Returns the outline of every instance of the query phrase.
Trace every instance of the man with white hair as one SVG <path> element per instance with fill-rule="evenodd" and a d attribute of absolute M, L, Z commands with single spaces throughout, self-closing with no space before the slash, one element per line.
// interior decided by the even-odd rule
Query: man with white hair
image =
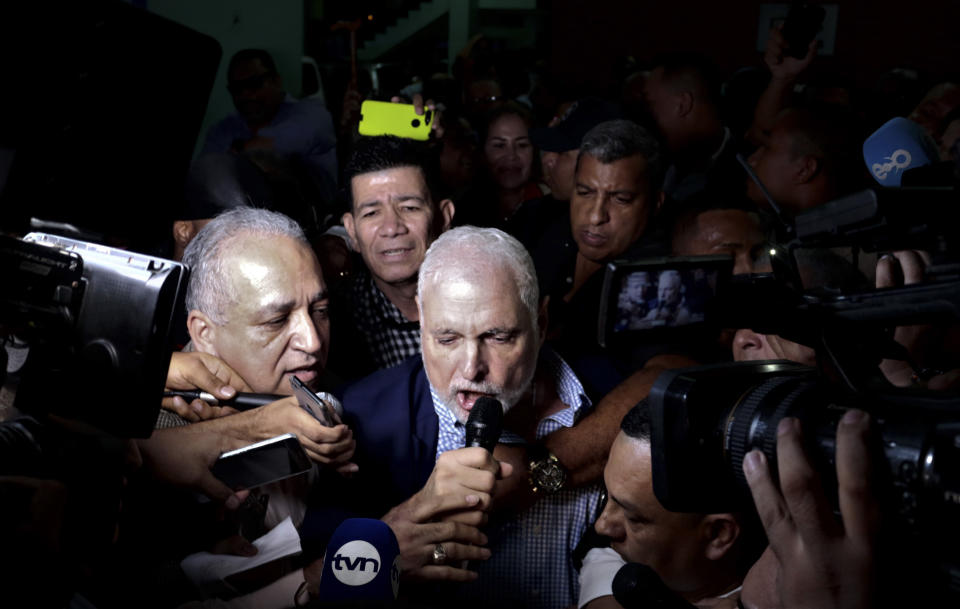
<path fill-rule="evenodd" d="M 491 512 L 492 499 L 503 491 L 501 482 L 513 470 L 482 448 L 465 448 L 465 422 L 480 396 L 500 400 L 506 413 L 502 442 L 528 444 L 528 454 L 535 454 L 538 441 L 555 430 L 572 425 L 591 405 L 579 381 L 561 357 L 542 347 L 546 328 L 545 307 L 540 306 L 536 276 L 530 256 L 517 240 L 498 230 L 462 226 L 439 237 L 428 250 L 418 278 L 418 302 L 422 332 L 422 358 L 412 358 L 395 368 L 376 373 L 345 391 L 344 406 L 358 439 L 359 482 L 368 506 L 399 503 L 384 518 L 400 538 L 402 567 L 425 577 L 479 581 L 456 589 L 467 605 L 496 603 L 534 607 L 564 607 L 575 601 L 578 583 L 570 555 L 597 508 L 600 494 L 598 485 L 574 489 L 549 486 L 533 472 L 514 472 L 514 480 L 529 476 L 539 496 L 533 506 L 521 511 Z M 449 537 L 410 533 L 427 525 L 460 525 Z M 463 543 L 468 530 L 485 522 L 490 523 L 480 541 L 490 549 Z M 487 561 L 466 571 L 460 561 L 481 558 Z"/>
<path fill-rule="evenodd" d="M 690 318 L 690 313 L 684 302 L 684 288 L 681 275 L 678 270 L 665 270 L 660 273 L 658 280 L 658 306 L 648 314 L 647 320 L 662 321 L 666 326 L 682 325 L 688 322 Z"/>

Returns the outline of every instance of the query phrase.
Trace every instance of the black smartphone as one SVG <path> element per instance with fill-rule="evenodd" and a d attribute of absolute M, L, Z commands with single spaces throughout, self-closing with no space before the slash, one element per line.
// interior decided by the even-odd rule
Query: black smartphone
<path fill-rule="evenodd" d="M 629 261 L 624 259 L 607 264 L 601 296 L 601 306 L 598 321 L 598 342 L 606 347 L 638 339 L 641 334 L 646 338 L 666 333 L 675 335 L 683 328 L 700 326 L 711 321 L 710 316 L 716 295 L 732 275 L 733 257 L 724 255 L 710 256 L 666 257 Z"/>
<path fill-rule="evenodd" d="M 294 434 L 288 433 L 222 454 L 210 469 L 215 477 L 234 490 L 249 489 L 305 473 L 312 467 L 312 463 Z"/>
<path fill-rule="evenodd" d="M 810 44 L 815 38 L 822 27 L 825 16 L 825 10 L 821 5 L 798 2 L 794 2 L 790 8 L 783 27 L 782 32 L 787 44 L 785 55 L 799 59 L 806 58 Z"/>
<path fill-rule="evenodd" d="M 296 376 L 292 376 L 290 380 L 292 388 L 300 406 L 325 426 L 332 427 L 341 423 L 342 415 L 342 406 L 335 397 L 327 393 L 316 394 L 311 390 Z"/>

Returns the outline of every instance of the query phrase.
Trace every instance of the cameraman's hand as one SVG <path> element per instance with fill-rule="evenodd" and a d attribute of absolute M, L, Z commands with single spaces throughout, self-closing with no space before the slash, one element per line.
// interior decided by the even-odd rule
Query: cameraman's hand
<path fill-rule="evenodd" d="M 921 251 L 905 250 L 882 256 L 877 262 L 875 282 L 877 288 L 892 288 L 917 284 L 923 281 L 926 268 L 929 264 L 929 254 Z M 894 340 L 905 348 L 913 362 L 922 367 L 925 363 L 925 358 L 937 337 L 934 326 L 930 325 L 897 326 L 894 333 Z M 881 371 L 890 383 L 899 387 L 910 386 L 914 381 L 914 369 L 908 362 L 888 359 L 884 359 L 880 365 Z"/>
<path fill-rule="evenodd" d="M 787 50 L 787 42 L 782 32 L 783 22 L 777 26 L 771 28 L 765 49 L 764 60 L 774 79 L 794 82 L 810 65 L 816 56 L 820 43 L 815 39 L 809 44 L 806 54 L 802 60 L 786 55 Z"/>
<path fill-rule="evenodd" d="M 254 419 L 248 428 L 252 431 L 250 442 L 260 441 L 288 433 L 295 434 L 309 457 L 313 460 L 345 475 L 358 471 L 358 466 L 350 461 L 354 454 L 356 442 L 349 427 L 341 423 L 329 428 L 319 422 L 299 405 L 296 397 L 290 396 L 254 410 Z"/>
<path fill-rule="evenodd" d="M 200 390 L 205 391 L 219 398 L 228 399 L 234 397 L 238 391 L 252 391 L 239 374 L 217 357 L 202 352 L 174 352 L 171 357 L 166 384 L 166 390 Z M 233 408 L 212 406 L 199 399 L 189 404 L 181 397 L 163 398 L 161 406 L 192 422 L 231 414 L 236 412 Z"/>
<path fill-rule="evenodd" d="M 775 587 L 780 606 L 789 609 L 865 609 L 873 607 L 875 576 L 874 552 L 880 525 L 879 509 L 871 493 L 871 456 L 868 448 L 869 418 L 863 411 L 851 410 L 846 413 L 837 428 L 836 453 L 839 503 L 842 523 L 835 519 L 817 474 L 804 453 L 799 421 L 791 418 L 783 419 L 778 427 L 777 454 L 782 493 L 773 483 L 765 456 L 759 451 L 751 451 L 744 460 L 743 468 L 776 561 L 776 566 L 762 560 L 746 577 L 742 598 L 746 607 L 765 606 L 755 591 Z"/>

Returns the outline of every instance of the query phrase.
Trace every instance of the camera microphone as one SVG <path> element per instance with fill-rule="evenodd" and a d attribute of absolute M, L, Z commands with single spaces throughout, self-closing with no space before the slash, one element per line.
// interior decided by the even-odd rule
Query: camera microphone
<path fill-rule="evenodd" d="M 637 608 L 641 607 L 655 609 L 694 609 L 694 606 L 687 602 L 667 587 L 653 569 L 640 563 L 628 563 L 619 569 L 613 580 L 612 587 L 614 598 L 625 609 Z"/>
<path fill-rule="evenodd" d="M 242 411 L 248 410 L 265 405 L 284 398 L 285 396 L 262 393 L 249 393 L 239 392 L 231 399 L 220 399 L 205 391 L 194 390 L 178 391 L 164 391 L 163 398 L 180 397 L 189 403 L 197 399 L 202 400 L 213 406 L 229 406 Z"/>
<path fill-rule="evenodd" d="M 482 447 L 491 453 L 499 440 L 502 431 L 503 419 L 503 409 L 501 404 L 498 400 L 488 397 L 481 397 L 476 400 L 465 425 L 466 433 L 466 447 Z"/>

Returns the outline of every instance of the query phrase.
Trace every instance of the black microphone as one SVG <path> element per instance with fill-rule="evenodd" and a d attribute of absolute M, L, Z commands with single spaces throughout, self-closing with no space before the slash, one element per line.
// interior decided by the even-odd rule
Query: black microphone
<path fill-rule="evenodd" d="M 238 392 L 233 398 L 227 399 L 220 399 L 205 391 L 193 390 L 181 391 L 164 391 L 163 398 L 179 396 L 189 403 L 196 399 L 200 399 L 214 406 L 229 406 L 242 411 L 248 410 L 268 404 L 286 397 L 279 395 L 259 393 L 250 393 Z"/>
<path fill-rule="evenodd" d="M 476 400 L 465 425 L 466 431 L 466 447 L 482 447 L 491 453 L 499 440 L 502 431 L 503 419 L 503 408 L 498 400 L 488 397 L 481 397 Z"/>
<path fill-rule="evenodd" d="M 619 569 L 613 581 L 612 586 L 614 598 L 624 609 L 642 608 L 659 609 L 694 609 L 694 606 L 683 599 L 667 587 L 653 569 L 640 563 L 628 563 Z"/>

